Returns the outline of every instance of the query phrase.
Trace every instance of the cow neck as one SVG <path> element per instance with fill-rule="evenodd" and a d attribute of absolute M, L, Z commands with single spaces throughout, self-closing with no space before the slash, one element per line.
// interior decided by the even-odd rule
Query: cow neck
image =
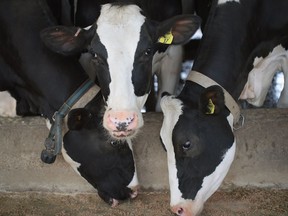
<path fill-rule="evenodd" d="M 76 103 L 78 101 L 79 101 L 84 94 L 95 85 L 93 81 L 89 79 L 88 79 L 68 98 L 60 108 L 58 111 L 56 111 L 55 115 L 61 115 L 62 118 L 64 118 Z"/>
<path fill-rule="evenodd" d="M 209 87 L 213 85 L 217 85 L 221 87 L 223 89 L 225 98 L 225 104 L 226 106 L 232 114 L 234 119 L 234 124 L 235 124 L 239 121 L 241 113 L 238 105 L 231 95 L 220 85 L 216 82 L 210 78 L 203 74 L 196 71 L 191 71 L 188 76 L 187 79 L 200 85 L 205 88 Z"/>

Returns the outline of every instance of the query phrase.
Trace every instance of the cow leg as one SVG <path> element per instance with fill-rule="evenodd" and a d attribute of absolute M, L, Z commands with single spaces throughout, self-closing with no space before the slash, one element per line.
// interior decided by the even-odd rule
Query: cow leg
<path fill-rule="evenodd" d="M 2 91 L 4 92 L 0 92 L 0 116 L 7 117 L 16 117 L 16 100 L 6 91 Z"/>
<path fill-rule="evenodd" d="M 170 46 L 167 50 L 167 54 L 161 59 L 161 63 L 160 70 L 157 71 L 158 83 L 159 85 L 158 90 L 158 94 L 156 106 L 156 111 L 160 112 L 161 111 L 160 102 L 161 98 L 161 94 L 164 92 L 168 92 L 171 94 L 175 94 L 175 92 L 179 83 L 181 69 L 182 67 L 183 51 L 183 47 L 179 45 L 172 45 L 174 46 Z"/>

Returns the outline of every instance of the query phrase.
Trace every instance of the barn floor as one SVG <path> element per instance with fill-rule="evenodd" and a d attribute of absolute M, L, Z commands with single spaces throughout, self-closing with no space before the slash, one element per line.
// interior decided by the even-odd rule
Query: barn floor
<path fill-rule="evenodd" d="M 169 210 L 169 196 L 168 192 L 141 192 L 137 198 L 131 201 L 124 202 L 115 208 L 111 208 L 100 200 L 98 196 L 94 193 L 76 194 L 65 194 L 26 192 L 20 193 L 0 193 L 0 216 L 60 216 L 88 216 L 92 215 L 103 216 L 157 216 L 166 216 L 173 215 Z M 288 216 L 288 189 L 284 190 L 270 189 L 253 189 L 237 188 L 232 190 L 221 190 L 214 194 L 208 201 L 201 216 L 258 216 Z"/>

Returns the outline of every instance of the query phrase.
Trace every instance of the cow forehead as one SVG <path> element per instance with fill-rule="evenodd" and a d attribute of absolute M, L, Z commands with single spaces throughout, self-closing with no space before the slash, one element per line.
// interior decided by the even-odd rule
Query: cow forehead
<path fill-rule="evenodd" d="M 109 54 L 110 51 L 112 53 L 123 54 L 124 50 L 126 56 L 129 52 L 134 54 L 137 46 L 137 44 L 140 38 L 140 34 L 141 28 L 145 21 L 145 17 L 141 14 L 141 10 L 138 6 L 134 5 L 118 6 L 112 6 L 109 4 L 102 6 L 101 12 L 99 17 L 97 21 L 97 33 L 101 42 L 105 47 Z"/>
<path fill-rule="evenodd" d="M 182 104 L 181 100 L 176 99 L 174 96 L 166 96 L 161 99 L 161 103 L 160 103 L 164 116 L 164 117 L 160 133 L 161 138 L 163 141 L 164 146 L 165 144 L 166 149 L 173 148 L 172 139 L 172 132 L 181 115 L 182 115 Z"/>
<path fill-rule="evenodd" d="M 132 78 L 132 73 L 134 65 L 135 55 L 140 38 L 141 29 L 145 22 L 145 17 L 141 14 L 141 10 L 138 6 L 134 5 L 119 6 L 107 4 L 102 6 L 101 12 L 97 22 L 97 26 L 96 33 L 99 37 L 100 43 L 104 46 L 107 53 L 107 62 L 109 69 L 109 73 L 111 80 L 109 84 L 110 95 L 108 99 L 108 106 L 113 106 L 115 108 L 121 105 L 123 107 L 131 107 L 129 100 L 135 97 L 134 92 L 134 87 L 131 80 Z M 115 103 L 115 100 L 119 100 L 122 97 L 121 103 Z"/>

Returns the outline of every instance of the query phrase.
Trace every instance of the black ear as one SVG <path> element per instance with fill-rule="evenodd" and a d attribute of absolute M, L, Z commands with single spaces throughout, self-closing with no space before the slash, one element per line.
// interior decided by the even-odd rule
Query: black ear
<path fill-rule="evenodd" d="M 181 44 L 188 42 L 195 32 L 199 29 L 201 22 L 201 18 L 195 15 L 180 15 L 171 18 L 159 24 L 158 29 L 157 35 L 159 44 L 160 43 L 167 44 L 172 44 L 176 45 Z"/>
<path fill-rule="evenodd" d="M 67 125 L 70 131 L 71 130 L 80 130 L 86 128 L 86 126 L 90 118 L 90 114 L 91 115 L 88 111 L 83 108 L 77 108 L 79 109 L 74 109 L 69 112 L 68 117 Z"/>
<path fill-rule="evenodd" d="M 223 111 L 225 108 L 225 102 L 224 93 L 221 87 L 216 85 L 212 86 L 211 86 L 205 89 L 203 93 L 201 94 L 199 106 L 200 109 L 203 114 L 212 115 L 216 115 Z"/>
<path fill-rule="evenodd" d="M 93 33 L 94 35 L 93 29 L 93 27 L 91 31 L 90 29 L 86 31 L 86 30 L 76 27 L 57 26 L 51 27 L 45 29 L 41 31 L 40 36 L 45 45 L 50 49 L 55 52 L 58 53 L 65 55 L 72 55 L 81 53 L 84 50 L 88 43 L 89 39 L 91 40 L 91 37 Z"/>

